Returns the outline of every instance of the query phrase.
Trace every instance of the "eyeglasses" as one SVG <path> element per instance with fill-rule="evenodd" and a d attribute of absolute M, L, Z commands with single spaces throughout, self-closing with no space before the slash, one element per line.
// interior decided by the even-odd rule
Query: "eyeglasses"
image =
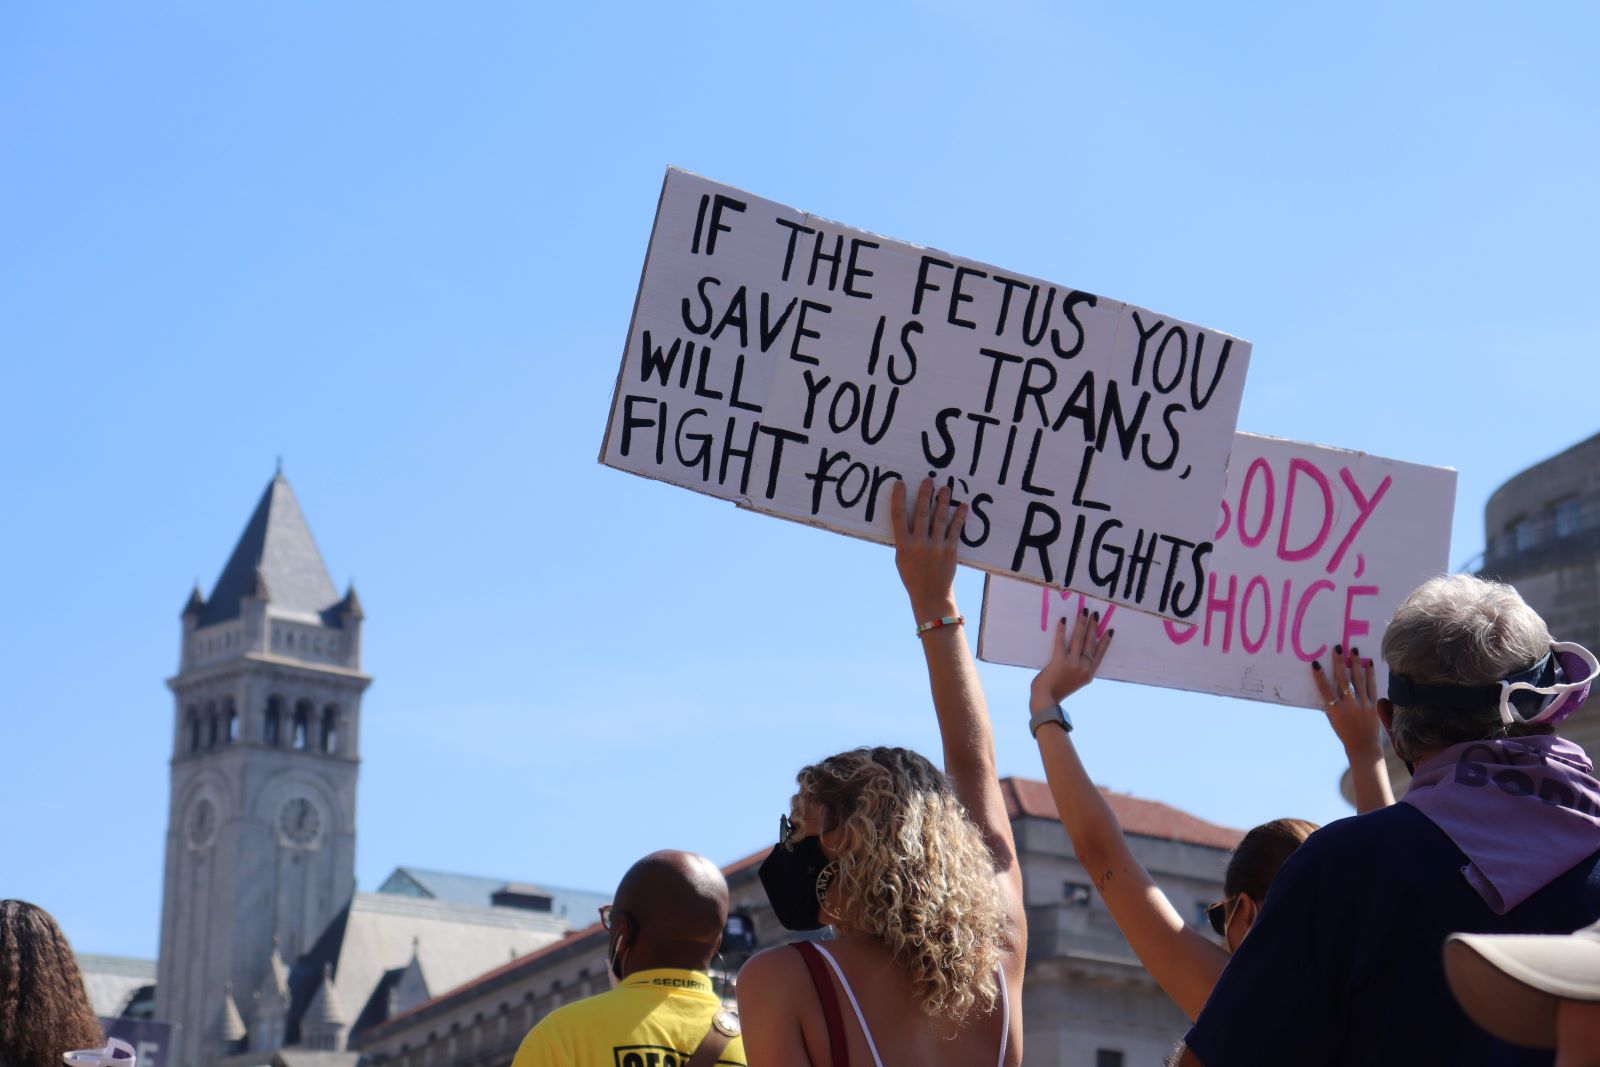
<path fill-rule="evenodd" d="M 614 914 L 627 914 L 617 910 L 614 904 L 609 904 L 598 907 L 598 910 L 601 924 L 603 928 L 609 931 L 613 928 Z"/>
<path fill-rule="evenodd" d="M 1234 898 L 1226 898 L 1206 906 L 1204 913 L 1213 931 L 1220 937 L 1225 937 L 1229 916 L 1229 903 Z"/>

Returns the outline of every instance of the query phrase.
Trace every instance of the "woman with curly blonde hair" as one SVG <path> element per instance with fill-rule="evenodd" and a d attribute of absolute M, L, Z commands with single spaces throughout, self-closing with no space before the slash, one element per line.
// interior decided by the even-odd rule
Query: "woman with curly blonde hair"
<path fill-rule="evenodd" d="M 106 1038 L 91 1007 L 74 954 L 58 925 L 46 911 L 25 901 L 0 899 L 0 1065 L 7 1067 L 60 1067 L 63 1052 L 101 1046 Z"/>
<path fill-rule="evenodd" d="M 944 1067 L 1016 1067 L 1022 1060 L 1021 996 L 1026 946 L 1021 877 L 1009 820 L 997 778 L 990 723 L 952 588 L 959 535 L 968 509 L 950 507 L 949 493 L 924 481 L 908 510 L 904 484 L 896 484 L 890 504 L 897 566 L 917 621 L 943 744 L 945 771 L 908 749 L 885 747 L 848 750 L 801 769 L 790 813 L 781 820 L 779 844 L 762 866 L 761 877 L 778 919 L 793 930 L 834 927 L 835 940 L 770 948 L 752 958 L 739 974 L 738 991 L 745 1046 L 752 1067 L 904 1067 L 936 1063 Z"/>

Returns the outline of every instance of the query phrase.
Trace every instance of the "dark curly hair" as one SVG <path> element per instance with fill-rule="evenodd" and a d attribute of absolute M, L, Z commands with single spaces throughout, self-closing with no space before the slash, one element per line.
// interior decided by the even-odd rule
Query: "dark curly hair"
<path fill-rule="evenodd" d="M 46 911 L 22 900 L 0 900 L 0 1062 L 9 1067 L 60 1067 L 62 1052 L 102 1046 L 106 1038 L 88 999 L 76 959 L 59 926 Z"/>

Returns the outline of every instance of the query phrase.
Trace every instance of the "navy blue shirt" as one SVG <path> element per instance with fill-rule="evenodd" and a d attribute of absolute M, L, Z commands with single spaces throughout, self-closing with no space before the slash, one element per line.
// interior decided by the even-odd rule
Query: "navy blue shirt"
<path fill-rule="evenodd" d="M 1504 916 L 1496 916 L 1460 872 L 1468 860 L 1439 828 L 1412 806 L 1403 803 L 1333 823 L 1314 833 L 1279 870 L 1258 918 L 1227 967 L 1185 1042 L 1206 1067 L 1381 1067 L 1388 1064 L 1463 1067 L 1549 1067 L 1554 1054 L 1525 1050 L 1497 1041 L 1469 1020 L 1450 994 L 1443 969 L 1442 944 L 1451 932 L 1567 933 L 1600 919 L 1600 851 L 1583 861 Z"/>

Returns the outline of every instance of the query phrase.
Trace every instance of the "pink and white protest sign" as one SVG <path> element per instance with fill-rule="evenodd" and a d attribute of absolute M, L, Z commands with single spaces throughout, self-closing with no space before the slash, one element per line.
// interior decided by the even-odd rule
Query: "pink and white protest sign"
<path fill-rule="evenodd" d="M 678 170 L 670 170 L 664 184 L 601 454 L 606 465 L 732 501 L 757 511 L 880 542 L 888 539 L 888 496 L 897 481 L 935 477 L 971 509 L 961 535 L 960 560 L 971 567 L 1067 586 L 1177 620 L 1193 618 L 1201 603 L 1216 500 L 1222 489 L 1250 352 L 1249 342 L 1104 296 L 840 225 Z M 1108 546 L 1122 546 L 1144 575 L 1137 584 L 1103 580 L 1085 562 Z"/>
<path fill-rule="evenodd" d="M 1016 579 L 989 577 L 986 586 L 978 654 L 985 661 L 1040 668 L 1047 660 L 1057 619 L 1075 616 L 1083 605 L 1102 613 L 1102 626 L 1117 631 L 1100 671 L 1102 677 L 1293 705 L 1320 704 L 1308 664 L 1328 657 L 1334 644 L 1354 645 L 1376 661 L 1379 691 L 1387 684 L 1379 651 L 1383 630 L 1397 603 L 1422 581 L 1447 571 L 1456 472 L 1348 451 L 1239 432 L 1235 438 L 1226 489 L 1214 538 L 1215 552 L 1197 613 L 1185 624 Z M 1122 581 L 1142 580 L 1137 562 L 1121 549 L 1101 547 L 1087 562 L 1092 572 Z"/>

